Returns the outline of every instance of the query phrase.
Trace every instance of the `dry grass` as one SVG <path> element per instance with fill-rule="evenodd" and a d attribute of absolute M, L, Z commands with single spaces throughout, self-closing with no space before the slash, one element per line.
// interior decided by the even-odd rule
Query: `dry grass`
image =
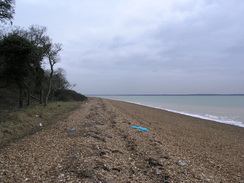
<path fill-rule="evenodd" d="M 70 112 L 77 108 L 80 104 L 80 102 L 53 102 L 47 106 L 37 105 L 21 109 L 11 112 L 7 111 L 3 111 L 0 115 L 0 146 L 4 145 L 11 141 L 15 140 L 34 133 L 41 130 L 49 128 L 52 124 L 56 122 L 60 119 L 70 114 Z M 43 127 L 38 126 L 42 122 Z"/>

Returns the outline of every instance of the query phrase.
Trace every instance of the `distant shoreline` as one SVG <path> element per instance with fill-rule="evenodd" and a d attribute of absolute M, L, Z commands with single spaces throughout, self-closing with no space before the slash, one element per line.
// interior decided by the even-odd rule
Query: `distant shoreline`
<path fill-rule="evenodd" d="M 244 94 L 86 94 L 86 96 L 244 96 Z"/>

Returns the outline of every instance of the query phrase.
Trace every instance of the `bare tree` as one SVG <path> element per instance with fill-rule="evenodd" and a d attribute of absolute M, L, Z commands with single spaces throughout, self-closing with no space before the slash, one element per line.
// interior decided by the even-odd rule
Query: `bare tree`
<path fill-rule="evenodd" d="M 56 91 L 61 90 L 65 90 L 70 88 L 71 86 L 71 85 L 66 78 L 66 73 L 64 69 L 62 68 L 58 68 L 58 70 L 57 68 L 53 74 L 52 85 L 51 93 L 52 93 L 51 101 L 54 101 L 55 93 Z"/>
<path fill-rule="evenodd" d="M 54 44 L 50 43 L 50 46 L 46 56 L 47 56 L 48 61 L 50 66 L 50 71 L 49 78 L 48 89 L 46 93 L 44 104 L 45 106 L 47 105 L 49 96 L 51 92 L 52 86 L 52 82 L 54 71 L 54 66 L 59 60 L 59 53 L 61 50 L 61 44 L 57 43 Z"/>

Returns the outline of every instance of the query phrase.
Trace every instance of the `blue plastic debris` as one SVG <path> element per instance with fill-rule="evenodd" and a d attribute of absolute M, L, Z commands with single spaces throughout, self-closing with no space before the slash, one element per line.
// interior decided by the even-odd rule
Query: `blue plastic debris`
<path fill-rule="evenodd" d="M 148 131 L 148 129 L 140 127 L 133 126 L 130 128 L 139 129 L 143 131 Z"/>
<path fill-rule="evenodd" d="M 71 132 L 75 131 L 75 129 L 70 129 L 70 133 Z"/>

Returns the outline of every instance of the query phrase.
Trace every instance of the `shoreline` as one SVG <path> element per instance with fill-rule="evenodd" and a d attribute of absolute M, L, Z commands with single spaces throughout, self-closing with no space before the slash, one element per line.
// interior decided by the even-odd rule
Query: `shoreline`
<path fill-rule="evenodd" d="M 153 105 L 148 105 L 140 103 L 133 102 L 127 101 L 123 101 L 126 102 L 139 105 L 148 107 L 156 109 L 158 109 L 179 114 L 187 116 L 194 117 L 201 119 L 207 120 L 220 123 L 225 124 L 231 125 L 239 127 L 244 128 L 244 124 L 242 122 L 238 121 L 230 121 L 214 119 L 209 117 L 202 116 L 198 114 L 190 114 L 192 113 L 178 111 L 164 108 L 152 106 Z M 117 100 L 115 101 L 119 101 L 121 100 Z"/>
<path fill-rule="evenodd" d="M 98 98 L 89 98 L 88 102 L 83 104 L 66 119 L 61 120 L 49 130 L 45 130 L 32 135 L 10 144 L 6 147 L 0 149 L 0 179 L 3 182 L 73 182 L 82 182 L 86 183 L 97 182 L 143 182 L 147 183 L 172 182 L 231 182 L 235 183 L 244 181 L 243 171 L 244 169 L 243 159 L 244 149 L 244 129 L 236 126 L 219 123 L 214 123 L 210 121 L 153 108 L 125 102 Z M 133 126 L 147 128 L 149 131 L 131 128 Z"/>
<path fill-rule="evenodd" d="M 244 123 L 240 121 L 226 120 L 222 120 L 216 119 L 202 115 L 198 114 L 194 114 L 189 112 L 185 112 L 169 109 L 161 107 L 159 107 L 151 105 L 141 103 L 137 102 L 130 101 L 124 100 L 111 99 L 107 98 L 97 97 L 99 98 L 113 100 L 117 101 L 126 102 L 143 106 L 150 107 L 156 109 L 158 109 L 179 114 L 187 116 L 194 117 L 201 119 L 208 120 L 219 123 L 231 125 L 239 127 L 244 128 Z M 233 96 L 231 95 L 226 95 L 229 96 Z M 177 95 L 175 96 L 179 96 L 181 95 Z M 190 96 L 192 96 L 191 94 Z M 221 94 L 220 96 L 222 96 Z"/>

